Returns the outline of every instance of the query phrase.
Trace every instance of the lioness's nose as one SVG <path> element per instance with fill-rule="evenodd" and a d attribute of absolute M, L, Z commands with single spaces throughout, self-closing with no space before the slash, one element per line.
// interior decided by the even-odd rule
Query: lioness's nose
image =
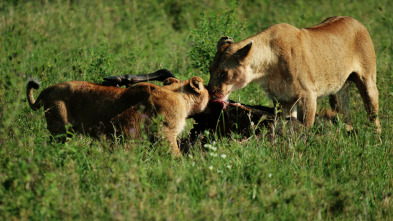
<path fill-rule="evenodd" d="M 207 85 L 207 90 L 208 88 L 209 93 L 213 93 L 216 92 L 216 87 L 214 87 L 209 81 L 208 87 Z"/>
<path fill-rule="evenodd" d="M 208 89 L 210 89 L 209 92 L 210 97 L 217 99 L 218 98 L 222 97 L 222 92 L 219 88 L 215 87 L 211 88 Z"/>
<path fill-rule="evenodd" d="M 209 94 L 214 95 L 215 95 L 216 92 L 217 94 L 217 89 L 215 88 L 208 87 L 210 88 L 208 88 Z"/>

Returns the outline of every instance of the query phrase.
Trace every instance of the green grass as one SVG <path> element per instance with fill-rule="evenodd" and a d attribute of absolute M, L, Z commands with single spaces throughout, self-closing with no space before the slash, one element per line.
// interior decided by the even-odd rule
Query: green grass
<path fill-rule="evenodd" d="M 316 24 L 330 16 L 343 15 L 355 17 L 367 27 L 372 37 L 377 55 L 378 74 L 377 78 L 380 95 L 380 116 L 383 134 L 377 135 L 367 121 L 363 104 L 357 91 L 352 89 L 351 112 L 356 135 L 347 135 L 341 125 L 325 126 L 316 134 L 312 130 L 292 137 L 286 136 L 273 141 L 263 137 L 241 141 L 234 136 L 210 143 L 215 147 L 207 150 L 195 145 L 189 154 L 177 160 L 166 154 L 165 146 L 150 146 L 143 142 L 131 146 L 126 143 L 112 146 L 105 140 L 100 141 L 76 134 L 67 144 L 50 143 L 43 111 L 33 112 L 26 103 L 25 90 L 28 75 L 33 75 L 42 81 L 42 87 L 69 80 L 85 80 L 100 83 L 102 76 L 132 73 L 148 73 L 163 68 L 169 69 L 182 80 L 198 74 L 207 81 L 210 76 L 200 68 L 195 68 L 195 60 L 191 60 L 196 35 L 214 38 L 221 24 L 210 26 L 203 22 L 224 14 L 233 6 L 224 1 L 113 1 L 6 1 L 0 2 L 0 220 L 24 219 L 52 220 L 56 219 L 185 220 L 275 220 L 279 219 L 324 220 L 393 220 L 393 119 L 393 88 L 392 61 L 393 9 L 389 1 L 267 1 L 241 1 L 230 18 L 246 25 L 244 31 L 226 30 L 237 35 L 235 41 L 254 34 L 275 23 L 286 22 L 302 28 Z M 258 85 L 253 84 L 232 94 L 231 98 L 245 103 L 271 105 Z M 327 101 L 322 99 L 319 106 L 325 109 Z"/>

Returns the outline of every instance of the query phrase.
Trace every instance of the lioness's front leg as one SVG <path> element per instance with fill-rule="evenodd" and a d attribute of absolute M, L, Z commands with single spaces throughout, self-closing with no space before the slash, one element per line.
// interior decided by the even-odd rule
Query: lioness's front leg
<path fill-rule="evenodd" d="M 316 111 L 317 107 L 317 97 L 316 93 L 312 92 L 308 92 L 301 97 L 299 98 L 297 106 L 298 108 L 298 120 L 299 120 L 307 127 L 311 126 L 314 124 Z"/>

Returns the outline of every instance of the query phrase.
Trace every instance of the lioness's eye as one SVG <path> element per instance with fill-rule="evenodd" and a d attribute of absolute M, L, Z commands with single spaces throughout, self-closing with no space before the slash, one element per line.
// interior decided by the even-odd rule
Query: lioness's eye
<path fill-rule="evenodd" d="M 219 78 L 222 80 L 226 80 L 228 77 L 228 72 L 224 71 L 223 71 L 219 74 Z"/>
<path fill-rule="evenodd" d="M 226 76 L 228 74 L 224 71 L 223 71 L 219 73 L 219 77 L 222 78 Z"/>

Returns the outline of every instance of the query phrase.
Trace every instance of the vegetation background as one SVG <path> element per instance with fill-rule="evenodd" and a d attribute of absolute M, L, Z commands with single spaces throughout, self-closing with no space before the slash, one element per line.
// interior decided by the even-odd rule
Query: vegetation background
<path fill-rule="evenodd" d="M 187 0 L 113 1 L 98 0 L 64 1 L 0 1 L 0 220 L 104 219 L 117 220 L 141 219 L 146 220 L 223 220 L 330 219 L 393 220 L 393 152 L 392 107 L 393 87 L 392 64 L 393 7 L 390 1 L 317 0 L 313 1 L 260 0 L 235 2 L 202 0 L 198 1 Z M 183 80 L 196 75 L 208 81 L 209 75 L 206 68 L 215 52 L 215 44 L 221 36 L 230 35 L 237 41 L 254 34 L 273 24 L 284 22 L 300 27 L 307 27 L 319 23 L 328 17 L 338 15 L 351 16 L 362 22 L 370 32 L 377 53 L 378 83 L 380 94 L 380 117 L 382 124 L 382 135 L 377 135 L 368 123 L 362 101 L 355 89 L 351 91 L 351 111 L 356 135 L 346 135 L 343 125 L 321 126 L 317 132 L 312 131 L 294 136 L 287 136 L 271 141 L 263 137 L 240 140 L 235 133 L 232 138 L 220 139 L 203 148 L 196 145 L 189 154 L 179 159 L 172 159 L 161 146 L 151 148 L 144 143 L 130 147 L 122 142 L 112 148 L 107 140 L 97 141 L 84 136 L 75 136 L 65 144 L 50 143 L 42 110 L 33 113 L 26 101 L 25 88 L 28 74 L 41 80 L 43 88 L 55 83 L 71 80 L 101 81 L 102 77 L 111 75 L 148 73 L 166 67 Z M 258 85 L 251 85 L 232 94 L 231 99 L 250 104 L 272 105 Z M 326 108 L 326 100 L 321 100 L 319 107 Z"/>

